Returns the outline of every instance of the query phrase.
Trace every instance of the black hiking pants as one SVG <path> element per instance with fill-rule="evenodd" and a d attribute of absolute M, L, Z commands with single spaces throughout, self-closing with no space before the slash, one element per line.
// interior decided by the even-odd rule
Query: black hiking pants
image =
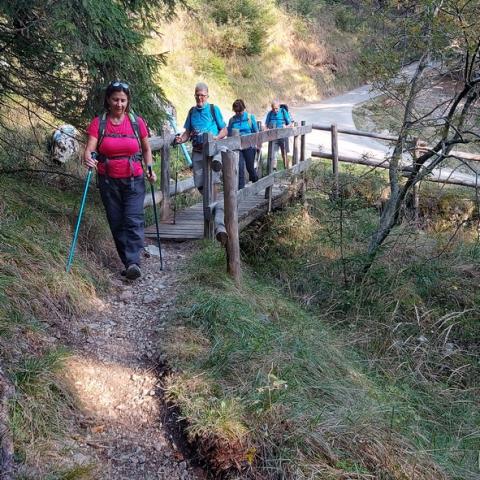
<path fill-rule="evenodd" d="M 239 151 L 239 189 L 244 188 L 246 182 L 245 177 L 245 166 L 247 170 L 249 175 L 249 180 L 255 183 L 258 179 L 257 173 L 254 166 L 256 153 L 256 149 L 252 147 Z"/>
<path fill-rule="evenodd" d="M 144 209 L 145 187 L 143 175 L 132 178 L 134 179 L 126 178 L 113 178 L 103 175 L 99 175 L 99 187 L 102 201 L 105 208 L 107 218 L 114 240 L 118 254 L 125 267 L 134 264 L 140 265 L 140 255 L 144 245 Z"/>

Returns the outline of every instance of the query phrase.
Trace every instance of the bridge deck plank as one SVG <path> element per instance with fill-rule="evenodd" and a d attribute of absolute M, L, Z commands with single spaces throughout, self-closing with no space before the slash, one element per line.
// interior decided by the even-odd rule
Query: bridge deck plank
<path fill-rule="evenodd" d="M 176 224 L 172 222 L 173 218 L 159 224 L 160 238 L 166 240 L 178 240 L 178 241 L 204 238 L 203 203 L 198 203 L 176 213 Z M 244 228 L 257 217 L 251 213 L 258 209 L 258 217 L 266 210 L 267 203 L 264 197 L 264 190 L 256 195 L 242 199 L 239 205 L 239 224 L 240 228 Z M 156 227 L 153 225 L 145 228 L 145 237 L 150 238 L 156 238 Z M 286 186 L 278 186 L 273 188 L 273 198 L 280 198 L 285 191 Z M 219 195 L 219 200 L 223 199 L 223 195 Z M 247 221 L 242 222 L 242 219 L 247 219 Z"/>

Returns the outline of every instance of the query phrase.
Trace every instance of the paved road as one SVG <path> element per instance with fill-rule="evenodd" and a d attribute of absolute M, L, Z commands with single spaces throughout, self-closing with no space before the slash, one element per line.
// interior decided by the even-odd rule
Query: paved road
<path fill-rule="evenodd" d="M 300 107 L 291 107 L 293 118 L 299 122 L 303 120 L 310 124 L 330 125 L 335 122 L 338 127 L 357 130 L 354 123 L 352 111 L 356 105 L 374 98 L 381 93 L 365 85 L 341 95 L 323 100 L 321 102 L 307 104 Z M 338 134 L 339 152 L 342 155 L 357 157 L 366 154 L 381 161 L 392 151 L 387 144 L 368 138 L 342 134 Z M 307 156 L 313 151 L 331 152 L 331 136 L 330 132 L 315 130 L 306 137 Z M 445 167 L 433 171 L 431 177 L 435 177 L 438 181 L 447 179 L 452 182 L 466 182 L 473 186 L 480 184 L 480 177 L 454 171 L 450 168 Z M 403 70 L 402 75 L 410 78 L 416 66 L 412 65 Z M 407 157 L 404 161 L 408 164 L 411 160 Z"/>
<path fill-rule="evenodd" d="M 315 123 L 325 125 L 336 123 L 338 127 L 356 130 L 352 113 L 354 106 L 378 96 L 378 92 L 372 90 L 370 86 L 365 85 L 341 95 L 324 100 L 318 103 L 313 103 L 291 108 L 293 117 L 297 121 L 305 120 L 309 124 Z M 372 139 L 349 135 L 339 134 L 339 151 L 342 155 L 357 156 L 367 153 L 373 156 L 383 159 L 388 150 L 387 146 Z M 313 151 L 331 151 L 331 136 L 329 132 L 314 130 L 307 138 L 307 151 L 309 155 Z"/>

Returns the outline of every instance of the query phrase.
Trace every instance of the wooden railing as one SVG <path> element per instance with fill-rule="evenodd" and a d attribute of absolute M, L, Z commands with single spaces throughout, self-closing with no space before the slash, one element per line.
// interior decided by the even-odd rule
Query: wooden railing
<path fill-rule="evenodd" d="M 389 169 L 389 161 L 365 156 L 354 157 L 339 154 L 338 139 L 338 134 L 345 134 L 377 139 L 392 142 L 397 142 L 399 137 L 377 133 L 337 128 L 336 124 L 328 125 L 313 124 L 311 129 L 331 132 L 331 153 L 323 152 L 312 152 L 312 157 L 318 157 L 332 160 L 333 184 L 333 196 L 337 197 L 339 193 L 339 162 L 353 163 L 385 169 Z M 445 183 L 477 188 L 480 186 L 480 180 L 477 174 L 472 172 L 471 178 L 466 178 L 467 175 L 457 176 L 453 170 L 447 170 L 445 169 L 436 176 L 426 176 L 425 181 Z M 408 148 L 412 153 L 412 162 L 422 154 L 429 149 L 428 144 L 416 138 L 410 138 L 408 141 Z M 456 157 L 461 160 L 476 161 L 480 161 L 480 155 L 453 150 L 449 153 L 449 157 Z M 402 168 L 402 175 L 408 177 L 412 170 L 412 166 L 404 165 Z"/>
<path fill-rule="evenodd" d="M 214 141 L 211 134 L 204 134 L 203 152 L 204 170 L 203 204 L 204 210 L 204 236 L 211 239 L 215 238 L 225 246 L 227 251 L 227 269 L 236 282 L 240 281 L 241 272 L 240 267 L 239 233 L 238 216 L 238 205 L 243 199 L 256 195 L 265 189 L 265 197 L 268 203 L 267 211 L 271 211 L 273 187 L 276 182 L 285 177 L 298 175 L 307 169 L 311 162 L 305 159 L 305 135 L 311 131 L 311 127 L 302 122 L 301 126 L 262 131 L 250 135 L 240 136 L 238 131 L 233 131 L 233 136 L 220 140 Z M 264 143 L 268 143 L 268 151 L 266 167 L 267 175 L 262 177 L 263 166 L 260 162 L 258 168 L 259 180 L 246 186 L 238 191 L 238 167 L 239 151 L 251 147 L 260 148 Z M 292 166 L 287 165 L 285 170 L 273 172 L 274 149 L 273 145 L 274 141 L 293 137 Z M 223 201 L 216 200 L 212 172 L 212 161 L 214 156 L 220 152 L 222 157 L 223 183 Z"/>

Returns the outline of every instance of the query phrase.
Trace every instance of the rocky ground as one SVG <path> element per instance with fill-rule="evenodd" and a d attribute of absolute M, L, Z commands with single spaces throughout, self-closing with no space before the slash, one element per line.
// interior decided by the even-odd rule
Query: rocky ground
<path fill-rule="evenodd" d="M 112 279 L 112 294 L 108 298 L 100 299 L 95 314 L 77 319 L 69 327 L 70 343 L 76 353 L 67 362 L 67 378 L 81 408 L 81 433 L 73 435 L 72 442 L 76 446 L 74 456 L 77 464 L 94 465 L 94 478 L 119 480 L 152 479 L 186 480 L 206 478 L 201 468 L 190 465 L 184 457 L 166 425 L 169 414 L 162 402 L 159 367 L 163 364 L 158 347 L 177 294 L 182 287 L 178 277 L 178 267 L 195 246 L 187 243 L 173 243 L 163 245 L 164 270 L 160 270 L 159 257 L 153 256 L 145 259 L 142 269 L 143 275 L 139 280 L 131 282 L 116 274 Z"/>

